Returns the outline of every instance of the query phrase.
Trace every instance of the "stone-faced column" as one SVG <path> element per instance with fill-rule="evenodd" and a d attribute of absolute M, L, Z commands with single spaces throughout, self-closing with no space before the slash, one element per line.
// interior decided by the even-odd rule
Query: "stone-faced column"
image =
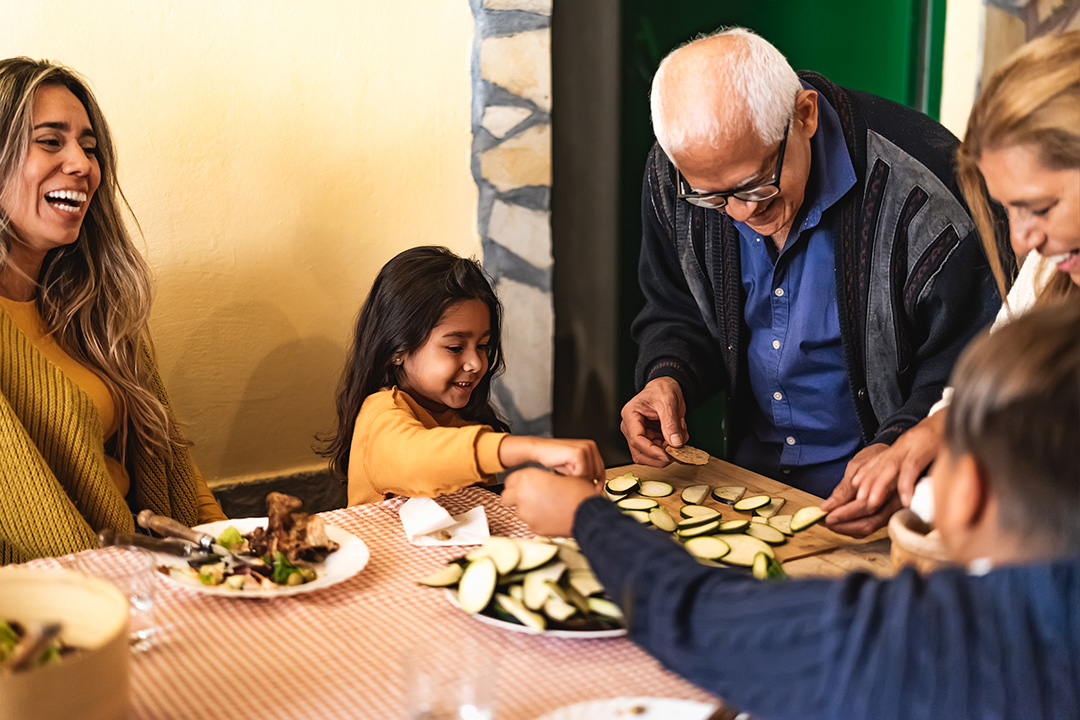
<path fill-rule="evenodd" d="M 496 290 L 504 305 L 503 343 L 507 372 L 493 387 L 496 405 L 518 434 L 550 434 L 551 419 L 554 319 L 552 295 L 552 261 L 550 219 L 551 175 L 551 84 L 550 35 L 552 0 L 469 0 L 477 23 L 472 62 L 473 93 L 472 116 L 472 172 L 479 189 L 478 229 L 482 239 L 483 265 L 495 281 Z"/>

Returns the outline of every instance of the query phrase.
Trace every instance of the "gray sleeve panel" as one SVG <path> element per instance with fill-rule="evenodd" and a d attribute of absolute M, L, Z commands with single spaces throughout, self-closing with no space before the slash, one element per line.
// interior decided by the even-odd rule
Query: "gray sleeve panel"
<path fill-rule="evenodd" d="M 967 212 L 951 191 L 937 176 L 899 147 L 874 131 L 867 130 L 867 167 L 872 168 L 879 159 L 890 169 L 877 227 L 873 229 L 873 244 L 870 275 L 868 285 L 865 348 L 867 386 L 871 403 L 878 418 L 887 418 L 905 403 L 899 384 L 899 356 L 893 298 L 902 297 L 904 287 L 894 288 L 891 267 L 902 209 L 913 189 L 920 188 L 928 195 L 928 199 L 909 222 L 907 229 L 907 258 L 903 281 L 907 279 L 923 254 L 950 224 L 960 238 L 966 237 L 974 227 Z M 921 301 L 934 282 L 935 274 L 918 293 Z"/>

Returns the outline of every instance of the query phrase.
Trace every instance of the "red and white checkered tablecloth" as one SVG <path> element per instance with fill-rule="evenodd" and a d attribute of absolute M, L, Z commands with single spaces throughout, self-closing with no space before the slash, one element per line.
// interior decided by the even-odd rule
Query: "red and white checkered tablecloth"
<path fill-rule="evenodd" d="M 360 537 L 369 547 L 372 559 L 361 573 L 339 584 L 308 594 L 262 600 L 214 597 L 183 588 L 163 577 L 158 579 L 155 619 L 160 631 L 152 649 L 131 655 L 132 715 L 133 720 L 283 718 L 393 719 L 404 716 L 404 692 L 401 659 L 407 648 L 444 639 L 473 636 L 496 657 L 496 719 L 526 720 L 579 701 L 609 697 L 649 695 L 715 702 L 716 697 L 674 675 L 628 639 L 560 639 L 515 633 L 481 623 L 451 605 L 443 591 L 418 585 L 416 581 L 466 550 L 459 546 L 417 547 L 407 543 L 397 511 L 404 499 L 399 498 L 380 503 L 324 513 L 326 521 Z M 494 494 L 475 487 L 438 500 L 453 515 L 484 504 L 493 534 L 523 536 L 530 532 Z M 56 567 L 55 558 L 28 562 L 29 567 Z M 107 551 L 88 551 L 104 564 L 109 561 Z"/>

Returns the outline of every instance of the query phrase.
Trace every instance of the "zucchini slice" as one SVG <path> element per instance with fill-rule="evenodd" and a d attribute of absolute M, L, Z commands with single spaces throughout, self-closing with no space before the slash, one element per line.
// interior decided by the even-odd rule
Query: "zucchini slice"
<path fill-rule="evenodd" d="M 686 550 L 696 557 L 705 560 L 715 560 L 725 557 L 730 551 L 730 546 L 722 539 L 710 536 L 708 537 L 698 537 L 687 540 L 684 546 Z"/>
<path fill-rule="evenodd" d="M 787 501 L 783 498 L 774 497 L 769 504 L 760 508 L 755 511 L 757 515 L 766 518 L 770 518 L 776 515 Z"/>
<path fill-rule="evenodd" d="M 558 543 L 558 559 L 565 564 L 571 571 L 581 569 L 592 571 L 588 562 L 582 553 L 578 550 L 576 545 L 572 546 L 564 542 Z"/>
<path fill-rule="evenodd" d="M 447 587 L 455 585 L 459 582 L 464 572 L 464 567 L 458 563 L 452 563 L 445 566 L 425 577 L 419 580 L 419 584 L 431 587 Z"/>
<path fill-rule="evenodd" d="M 633 492 L 638 489 L 640 482 L 639 478 L 631 474 L 627 473 L 607 480 L 605 486 L 608 491 L 614 494 L 628 494 Z"/>
<path fill-rule="evenodd" d="M 522 584 L 519 583 L 508 586 L 507 591 L 508 595 L 519 602 L 523 602 L 524 598 L 524 588 Z"/>
<path fill-rule="evenodd" d="M 518 572 L 530 571 L 540 567 L 551 561 L 558 553 L 559 547 L 553 543 L 527 539 L 515 539 L 520 551 L 520 559 L 516 568 Z"/>
<path fill-rule="evenodd" d="M 737 534 L 733 535 L 724 535 L 724 541 L 730 546 L 730 551 L 723 559 L 724 563 L 746 567 L 752 567 L 755 555 L 760 552 L 764 553 L 770 557 L 775 557 L 775 553 L 770 545 L 761 540 L 747 535 Z"/>
<path fill-rule="evenodd" d="M 603 591 L 603 586 L 592 572 L 588 570 L 571 570 L 569 573 L 569 585 L 584 597 L 601 594 Z"/>
<path fill-rule="evenodd" d="M 643 525 L 647 525 L 651 524 L 650 513 L 644 510 L 624 510 L 623 514 L 633 518 Z"/>
<path fill-rule="evenodd" d="M 623 510 L 631 510 L 648 511 L 659 506 L 658 501 L 648 498 L 626 498 L 616 502 L 616 505 Z"/>
<path fill-rule="evenodd" d="M 712 490 L 712 495 L 716 500 L 729 505 L 733 505 L 742 498 L 746 491 L 746 488 L 742 486 L 721 486 Z"/>
<path fill-rule="evenodd" d="M 674 532 L 676 529 L 676 522 L 667 510 L 661 507 L 657 507 L 649 511 L 649 518 L 653 526 L 665 532 Z"/>
<path fill-rule="evenodd" d="M 749 497 L 734 503 L 733 508 L 738 511 L 747 512 L 761 508 L 770 503 L 772 499 L 770 496 L 762 494 Z"/>
<path fill-rule="evenodd" d="M 537 632 L 543 631 L 547 626 L 547 619 L 542 615 L 528 609 L 516 600 L 507 595 L 499 594 L 495 596 L 495 600 L 497 607 L 512 616 L 524 626 Z"/>
<path fill-rule="evenodd" d="M 674 493 L 674 487 L 669 483 L 658 481 L 645 481 L 641 483 L 637 493 L 645 497 L 649 497 L 653 498 L 666 497 Z"/>
<path fill-rule="evenodd" d="M 745 519 L 739 519 L 735 520 L 722 521 L 719 527 L 719 532 L 726 533 L 732 533 L 744 531 L 750 524 L 750 521 Z"/>
<path fill-rule="evenodd" d="M 494 560 L 489 557 L 481 557 L 468 565 L 465 569 L 458 585 L 458 601 L 463 610 L 470 613 L 476 613 L 482 611 L 491 601 L 494 594 L 498 578 L 498 573 Z"/>
<path fill-rule="evenodd" d="M 566 563 L 556 562 L 544 566 L 526 574 L 523 582 L 524 592 L 523 605 L 530 610 L 540 610 L 551 593 L 549 582 L 557 583 L 566 570 Z"/>
<path fill-rule="evenodd" d="M 776 515 L 768 519 L 769 524 L 789 536 L 793 535 L 791 528 L 792 515 L 784 514 L 786 515 Z"/>
<path fill-rule="evenodd" d="M 625 498 L 630 494 L 626 493 L 613 493 L 605 488 L 604 493 L 605 497 L 613 502 L 617 502 Z"/>
<path fill-rule="evenodd" d="M 750 518 L 749 522 L 753 523 L 762 524 L 769 524 L 768 518 L 763 517 L 759 515 L 755 515 Z"/>
<path fill-rule="evenodd" d="M 676 532 L 679 537 L 688 538 L 715 533 L 719 530 L 721 523 L 718 519 L 706 523 L 688 527 L 681 527 Z"/>
<path fill-rule="evenodd" d="M 711 489 L 710 485 L 694 485 L 686 488 L 681 492 L 681 498 L 683 502 L 692 505 L 701 505 L 709 496 Z"/>
<path fill-rule="evenodd" d="M 752 565 L 752 573 L 754 577 L 760 580 L 773 581 L 788 579 L 788 575 L 783 569 L 780 562 L 773 557 L 771 557 L 762 552 L 758 552 L 755 556 Z"/>
<path fill-rule="evenodd" d="M 685 505 L 679 508 L 679 513 L 683 518 L 704 517 L 714 518 L 719 515 L 719 511 L 714 508 L 698 505 Z"/>
<path fill-rule="evenodd" d="M 790 522 L 790 528 L 792 532 L 799 532 L 811 526 L 823 518 L 827 513 L 818 507 L 805 507 L 795 512 Z"/>
<path fill-rule="evenodd" d="M 587 601 L 588 610 L 596 614 L 619 620 L 624 620 L 624 615 L 620 608 L 612 601 L 604 598 L 594 597 L 590 597 Z"/>
<path fill-rule="evenodd" d="M 721 519 L 721 514 L 716 510 L 712 508 L 705 508 L 708 512 L 695 513 L 694 515 L 687 516 L 682 520 L 678 521 L 677 527 L 680 528 L 692 527 L 709 522 L 716 521 Z"/>
<path fill-rule="evenodd" d="M 483 544 L 466 555 L 467 560 L 474 561 L 484 557 L 490 557 L 494 562 L 499 575 L 505 575 L 514 571 L 521 558 L 521 552 L 517 543 L 514 539 L 502 536 L 489 536 Z"/>
<path fill-rule="evenodd" d="M 754 537 L 774 545 L 782 544 L 786 542 L 786 536 L 780 531 L 767 524 L 755 523 L 750 523 L 744 532 L 749 536 Z"/>
<path fill-rule="evenodd" d="M 558 597 L 557 595 L 552 594 L 548 598 L 543 607 L 543 614 L 558 622 L 563 622 L 574 615 L 579 611 L 574 606 Z"/>

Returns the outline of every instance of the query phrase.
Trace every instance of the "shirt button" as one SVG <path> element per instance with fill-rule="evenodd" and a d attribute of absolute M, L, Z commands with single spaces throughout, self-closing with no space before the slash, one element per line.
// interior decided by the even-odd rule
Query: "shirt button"
<path fill-rule="evenodd" d="M 796 442 L 795 438 L 789 435 L 786 439 L 786 443 L 789 445 L 794 445 Z"/>
<path fill-rule="evenodd" d="M 779 401 L 783 399 L 782 393 L 778 392 L 774 392 L 773 397 L 775 400 Z"/>
<path fill-rule="evenodd" d="M 780 348 L 780 343 L 777 339 L 772 342 L 772 346 L 775 350 Z"/>
<path fill-rule="evenodd" d="M 774 292 L 777 297 L 781 297 L 785 294 L 783 288 L 777 288 Z"/>

